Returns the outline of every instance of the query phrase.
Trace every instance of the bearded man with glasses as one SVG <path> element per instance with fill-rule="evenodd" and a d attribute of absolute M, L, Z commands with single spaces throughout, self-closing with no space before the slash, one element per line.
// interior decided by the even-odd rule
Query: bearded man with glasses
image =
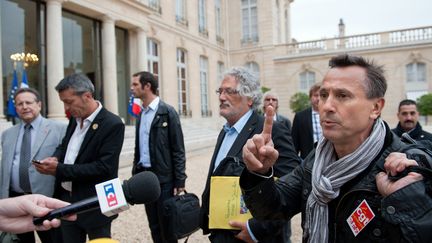
<path fill-rule="evenodd" d="M 219 98 L 219 114 L 226 119 L 227 123 L 225 124 L 218 137 L 216 146 L 212 158 L 204 191 L 202 195 L 201 226 L 204 234 L 210 234 L 209 238 L 211 242 L 218 242 L 222 243 L 250 241 L 253 240 L 263 242 L 282 242 L 282 237 L 281 230 L 286 221 L 259 221 L 252 218 L 246 222 L 231 222 L 231 226 L 239 230 L 215 229 L 209 229 L 209 219 L 208 217 L 210 209 L 209 203 L 210 199 L 210 180 L 212 176 L 240 176 L 241 169 L 237 168 L 244 168 L 242 153 L 242 148 L 248 139 L 263 130 L 264 118 L 257 113 L 262 100 L 262 95 L 258 78 L 247 69 L 240 67 L 231 69 L 225 73 L 224 78 L 216 92 Z M 300 163 L 300 159 L 295 153 L 293 144 L 288 129 L 282 129 L 280 124 L 275 124 L 273 128 L 273 139 L 275 147 L 279 148 L 280 154 L 275 166 L 275 176 L 282 176 L 290 172 Z M 238 167 L 229 166 L 231 161 L 236 161 Z"/>

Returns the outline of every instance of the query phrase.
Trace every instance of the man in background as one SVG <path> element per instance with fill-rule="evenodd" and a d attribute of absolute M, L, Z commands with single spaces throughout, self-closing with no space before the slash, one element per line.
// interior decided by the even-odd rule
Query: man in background
<path fill-rule="evenodd" d="M 64 104 L 65 111 L 71 113 L 71 118 L 61 145 L 56 150 L 53 156 L 42 160 L 40 164 L 35 164 L 38 171 L 45 174 L 56 176 L 56 188 L 55 197 L 71 203 L 96 196 L 95 185 L 102 182 L 118 177 L 119 158 L 124 138 L 124 125 L 120 118 L 104 108 L 100 102 L 94 99 L 94 86 L 87 76 L 80 74 L 72 74 L 60 81 L 55 88 Z M 76 221 L 72 222 L 66 221 L 62 222 L 61 229 L 64 243 L 84 243 L 87 235 L 90 240 L 98 238 L 111 238 L 111 223 L 117 216 L 108 217 L 102 214 L 100 210 L 93 210 L 78 214 Z"/>
<path fill-rule="evenodd" d="M 39 93 L 35 89 L 29 88 L 22 88 L 17 90 L 15 97 L 15 105 L 18 116 L 22 122 L 8 129 L 3 132 L 1 141 L 2 151 L 0 189 L 0 198 L 15 197 L 33 193 L 42 194 L 49 197 L 53 197 L 55 178 L 53 175 L 47 175 L 39 173 L 32 164 L 31 160 L 40 160 L 52 155 L 64 136 L 66 125 L 61 123 L 44 118 L 40 113 L 42 105 Z M 53 242 L 53 236 L 51 231 L 37 231 L 39 237 L 43 243 L 49 242 Z M 34 231 L 17 235 L 21 242 L 35 242 Z"/>
<path fill-rule="evenodd" d="M 297 113 L 295 115 L 293 122 L 292 132 L 292 136 L 296 152 L 298 153 L 303 160 L 309 153 L 314 148 L 314 144 L 318 141 L 322 134 L 318 109 L 320 82 L 312 86 L 309 91 L 309 96 L 311 104 L 311 107 Z"/>
<path fill-rule="evenodd" d="M 400 137 L 401 137 L 403 133 L 407 133 L 415 140 L 427 140 L 432 142 L 432 134 L 427 132 L 422 129 L 422 127 L 418 121 L 419 117 L 419 113 L 417 109 L 417 105 L 415 101 L 407 99 L 400 101 L 397 115 L 399 122 L 396 128 L 392 129 L 393 132 Z"/>
<path fill-rule="evenodd" d="M 177 239 L 166 239 L 163 228 L 165 224 L 161 221 L 163 208 L 161 206 L 164 201 L 183 191 L 184 191 L 186 178 L 185 167 L 186 160 L 183 135 L 179 117 L 174 108 L 161 100 L 157 94 L 158 88 L 158 81 L 150 72 L 140 72 L 133 75 L 131 83 L 131 91 L 135 98 L 141 99 L 143 108 L 139 118 L 137 119 L 134 158 L 132 172 L 133 175 L 143 171 L 151 171 L 156 174 L 160 182 L 161 192 L 160 198 L 156 201 L 152 203 L 145 204 L 145 207 L 153 242 L 157 243 L 168 242 L 177 242 Z"/>
<path fill-rule="evenodd" d="M 291 122 L 288 118 L 277 113 L 279 106 L 279 97 L 276 92 L 270 91 L 268 91 L 264 93 L 263 98 L 263 110 L 264 116 L 266 110 L 268 106 L 272 106 L 275 112 L 274 121 L 276 121 L 280 123 L 291 131 Z"/>

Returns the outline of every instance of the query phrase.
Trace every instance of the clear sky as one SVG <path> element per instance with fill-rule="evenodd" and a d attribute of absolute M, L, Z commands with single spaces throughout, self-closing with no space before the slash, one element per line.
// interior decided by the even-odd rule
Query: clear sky
<path fill-rule="evenodd" d="M 336 37 L 338 34 L 338 27 L 339 19 L 342 18 L 345 24 L 345 35 L 352 35 L 409 28 L 425 26 L 432 26 L 432 0 L 295 0 L 291 5 L 291 36 L 298 41 L 302 41 Z"/>

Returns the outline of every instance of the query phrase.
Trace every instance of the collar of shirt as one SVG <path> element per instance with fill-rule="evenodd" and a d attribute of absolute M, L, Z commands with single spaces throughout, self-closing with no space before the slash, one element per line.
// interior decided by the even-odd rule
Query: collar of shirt
<path fill-rule="evenodd" d="M 143 113 L 144 112 L 146 112 L 150 110 L 150 109 L 154 111 L 156 111 L 158 107 L 160 102 L 160 98 L 158 96 L 147 106 L 149 107 L 144 107 L 142 106 Z"/>
<path fill-rule="evenodd" d="M 30 123 L 32 127 L 33 132 L 34 131 L 38 130 L 38 129 L 40 125 L 42 120 L 42 116 L 40 114 Z M 22 130 L 24 130 L 24 126 L 27 124 L 24 122 L 22 122 L 21 127 Z"/>
<path fill-rule="evenodd" d="M 320 114 L 316 111 L 312 109 L 312 115 L 318 115 Z"/>
<path fill-rule="evenodd" d="M 98 107 L 91 115 L 84 119 L 83 126 L 84 128 L 88 123 L 88 125 L 92 123 L 95 118 L 101 110 L 103 106 L 102 105 L 99 101 L 95 101 L 98 103 Z M 76 118 L 77 126 L 80 127 L 81 122 L 81 118 Z"/>
<path fill-rule="evenodd" d="M 235 131 L 232 128 L 234 128 L 239 134 L 252 114 L 252 110 L 250 110 L 244 114 L 231 128 L 228 123 L 227 122 L 224 126 L 224 127 L 225 132 L 229 133 L 227 131 L 231 132 Z"/>

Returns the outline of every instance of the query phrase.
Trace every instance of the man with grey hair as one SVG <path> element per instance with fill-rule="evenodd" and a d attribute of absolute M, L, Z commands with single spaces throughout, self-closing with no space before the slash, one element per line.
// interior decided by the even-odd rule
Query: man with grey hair
<path fill-rule="evenodd" d="M 268 91 L 264 93 L 263 98 L 263 110 L 265 116 L 265 114 L 266 109 L 270 106 L 274 108 L 275 114 L 273 120 L 278 122 L 280 123 L 290 130 L 291 130 L 291 121 L 286 117 L 282 115 L 278 114 L 279 102 L 279 97 L 277 93 L 273 91 Z"/>
<path fill-rule="evenodd" d="M 55 197 L 65 201 L 73 203 L 96 195 L 95 185 L 102 182 L 118 177 L 119 158 L 124 138 L 124 125 L 120 118 L 107 110 L 93 97 L 94 87 L 90 80 L 84 74 L 73 74 L 64 78 L 55 88 L 59 93 L 59 97 L 63 101 L 65 110 L 72 114 L 62 143 L 56 150 L 53 156 L 42 160 L 40 164 L 35 164 L 38 171 L 45 174 L 54 175 L 56 179 Z M 79 214 L 76 221 L 72 222 L 64 221 L 61 226 L 63 238 L 61 242 L 68 243 L 86 242 L 86 236 L 91 239 L 111 237 L 111 222 L 116 216 L 106 217 L 98 209 Z"/>
<path fill-rule="evenodd" d="M 241 67 L 237 68 L 233 68 L 225 74 L 220 86 L 216 91 L 219 98 L 220 115 L 224 117 L 227 122 L 219 134 L 211 162 L 205 188 L 202 195 L 201 226 L 204 234 L 210 234 L 209 238 L 211 242 L 229 243 L 230 242 L 243 242 L 240 240 L 258 240 L 261 242 L 281 242 L 282 236 L 280 232 L 285 221 L 261 222 L 251 218 L 248 222 L 232 222 L 231 226 L 240 229 L 236 231 L 221 229 L 209 229 L 210 193 L 210 181 L 212 176 L 239 176 L 244 167 L 242 155 L 242 148 L 246 141 L 254 135 L 262 131 L 264 118 L 257 113 L 262 97 L 259 81 L 250 71 Z M 287 129 L 282 129 L 279 124 L 275 124 L 273 131 L 274 140 L 275 147 L 279 148 L 281 152 L 275 167 L 275 175 L 280 177 L 292 171 L 300 162 L 300 160 L 294 151 L 294 147 Z"/>
<path fill-rule="evenodd" d="M 339 242 L 432 242 L 432 198 L 430 194 L 431 172 L 432 159 L 425 150 L 404 144 L 380 117 L 384 107 L 387 84 L 381 67 L 361 57 L 342 54 L 331 59 L 329 64 L 330 68 L 323 80 L 319 93 L 319 103 L 318 107 L 323 134 L 317 146 L 293 172 L 281 178 L 275 182 L 273 177 L 274 163 L 282 151 L 273 146 L 271 134 L 273 121 L 272 112 L 268 112 L 263 131 L 247 141 L 243 149 L 243 156 L 246 167 L 240 178 L 240 183 L 246 203 L 254 216 L 260 219 L 288 219 L 301 211 L 302 216 L 303 242 L 316 243 Z"/>

